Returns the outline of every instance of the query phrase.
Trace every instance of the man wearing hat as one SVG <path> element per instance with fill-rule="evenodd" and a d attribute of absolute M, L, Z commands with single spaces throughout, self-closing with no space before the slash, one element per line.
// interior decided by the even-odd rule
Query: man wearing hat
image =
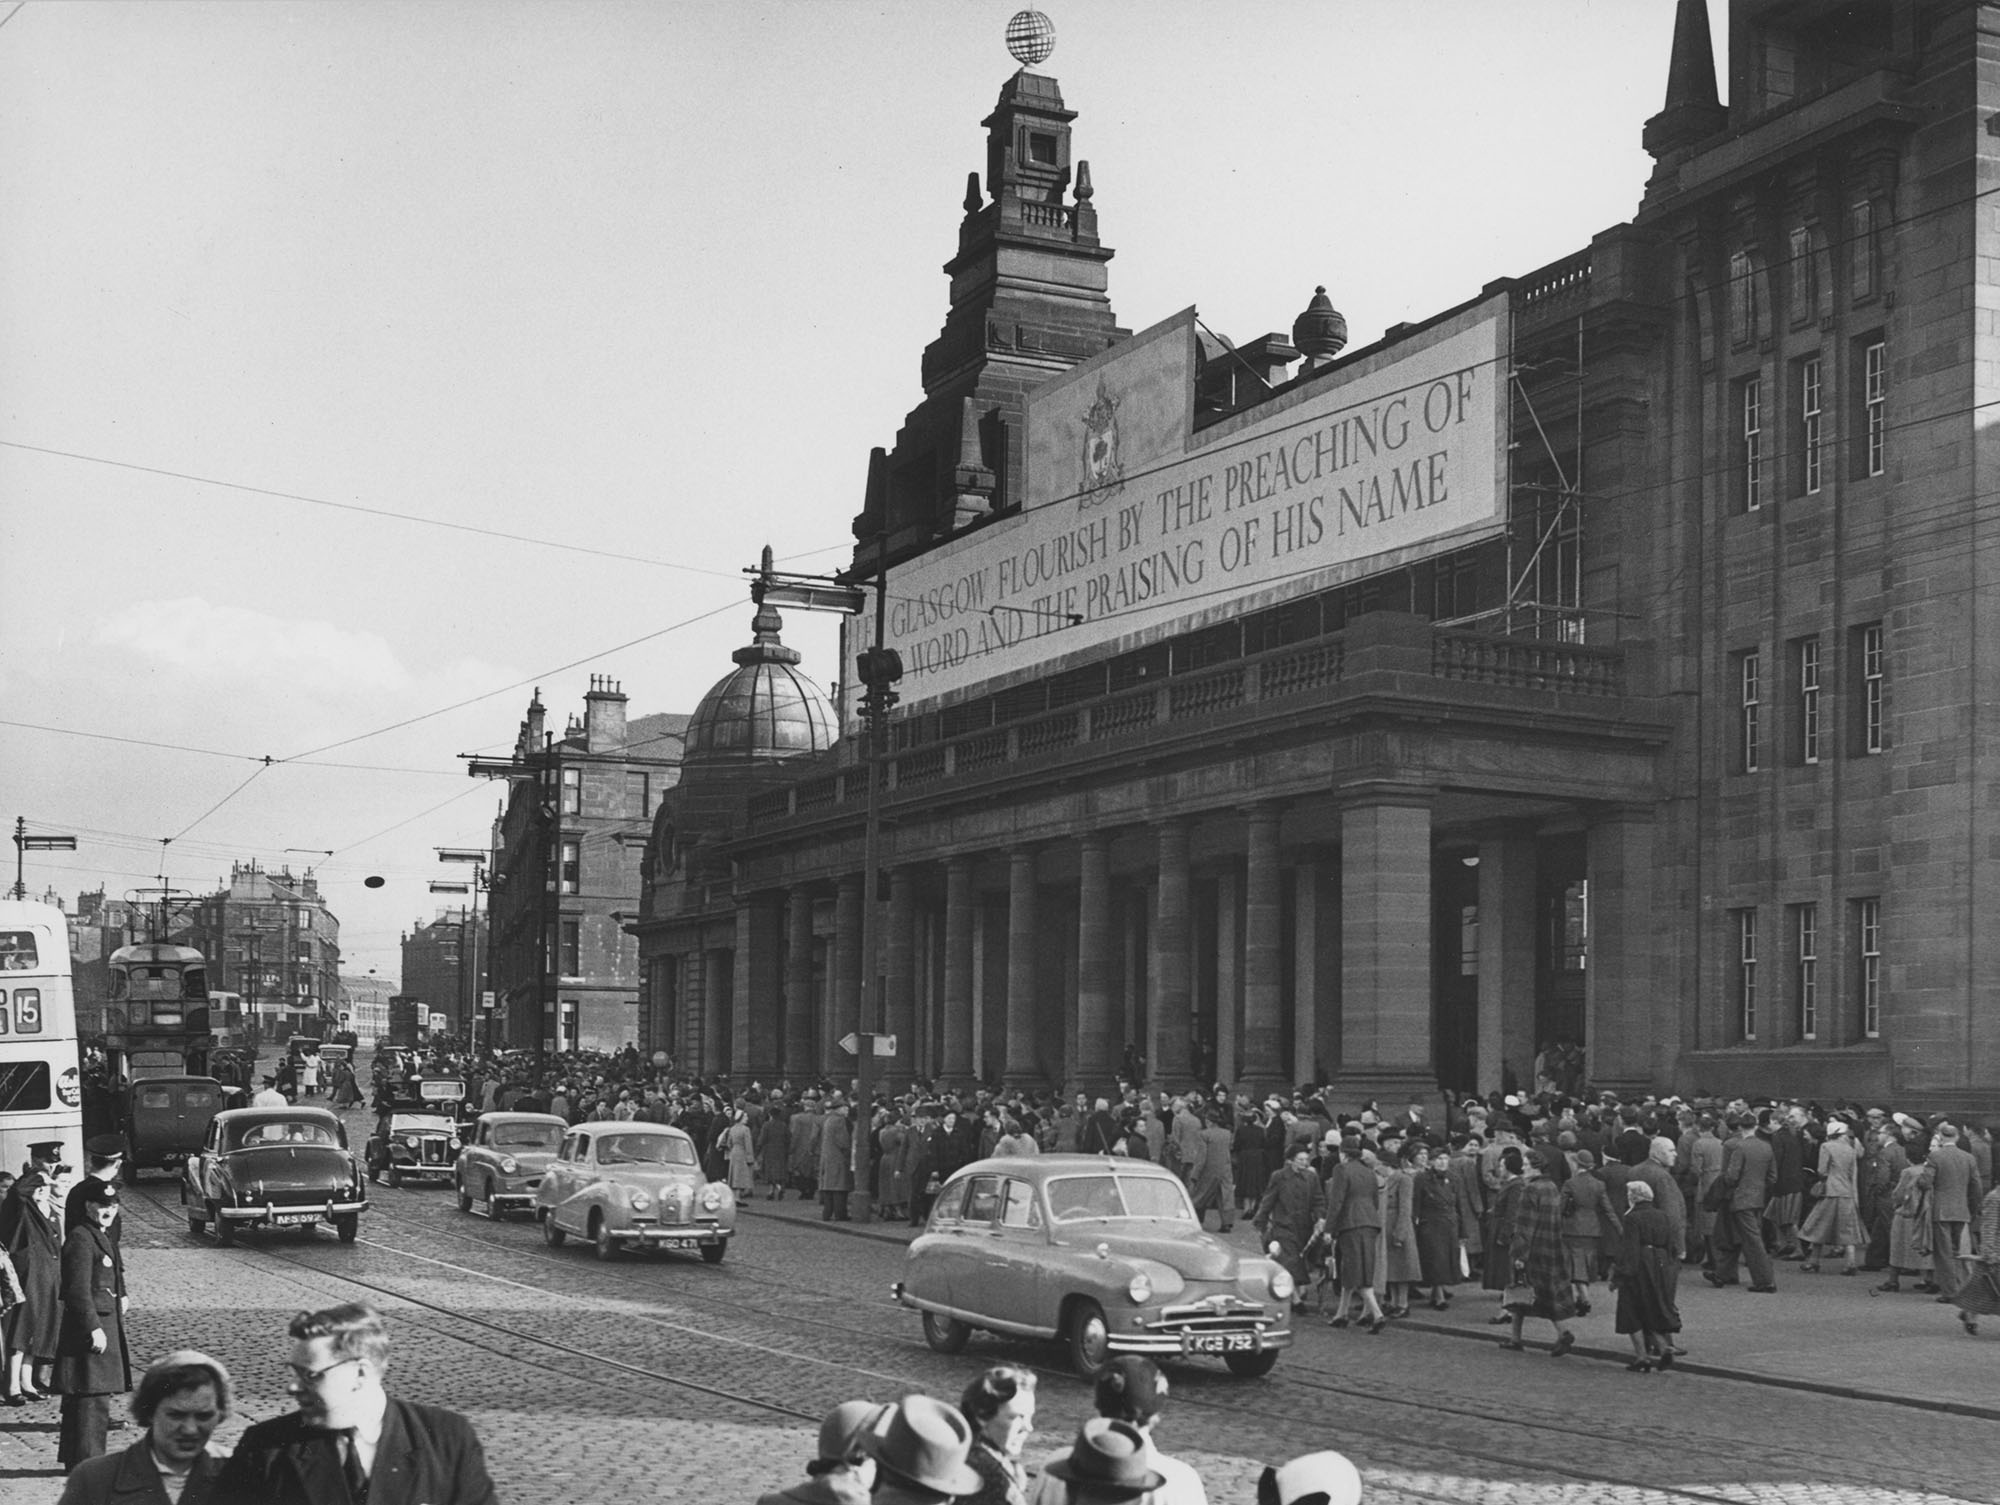
<path fill-rule="evenodd" d="M 123 1325 L 126 1292 L 110 1232 L 119 1210 L 119 1196 L 114 1182 L 93 1177 L 82 1181 L 82 1219 L 68 1231 L 63 1245 L 60 1284 L 61 1313 L 54 1378 L 62 1399 L 58 1460 L 68 1472 L 83 1461 L 104 1454 L 109 1423 L 109 1397 L 132 1389 Z"/>
<path fill-rule="evenodd" d="M 221 1463 L 206 1447 L 218 1424 L 227 1418 L 230 1401 L 230 1377 L 221 1362 L 194 1350 L 177 1350 L 154 1362 L 141 1378 L 130 1410 L 145 1434 L 120 1453 L 85 1460 L 70 1474 L 59 1505 L 126 1505 L 165 1498 L 190 1504 L 207 1499 Z"/>
<path fill-rule="evenodd" d="M 1144 1432 L 1130 1422 L 1099 1417 L 1084 1422 L 1069 1453 L 1049 1461 L 1043 1473 L 1065 1483 L 1064 1505 L 1080 1505 L 1084 1502 L 1136 1500 L 1165 1484 L 1165 1477 L 1151 1467 L 1151 1449 Z"/>
<path fill-rule="evenodd" d="M 128 1150 L 124 1137 L 116 1132 L 92 1136 L 85 1144 L 87 1163 L 85 1174 L 70 1188 L 65 1202 L 64 1215 L 64 1229 L 75 1227 L 82 1219 L 85 1191 L 92 1179 L 116 1183 L 119 1179 Z M 122 1222 L 114 1220 L 111 1232 L 114 1247 L 119 1249 L 122 1262 Z"/>
<path fill-rule="evenodd" d="M 1167 1377 L 1154 1362 L 1141 1355 L 1124 1355 L 1113 1358 L 1095 1381 L 1093 1401 L 1098 1417 L 1131 1425 L 1148 1443 L 1145 1463 L 1163 1478 L 1150 1497 L 1147 1505 L 1208 1505 L 1200 1475 L 1184 1461 L 1161 1454 L 1153 1433 L 1170 1386 Z M 1067 1505 L 1070 1496 L 1068 1481 L 1045 1466 L 1029 1499 L 1029 1505 Z"/>
<path fill-rule="evenodd" d="M 855 1186 L 852 1157 L 854 1129 L 840 1095 L 836 1092 L 829 1095 L 820 1137 L 817 1179 L 822 1207 L 822 1221 L 849 1221 L 849 1196 Z"/>
<path fill-rule="evenodd" d="M 8 1249 L 16 1235 L 24 1208 L 33 1194 L 37 1176 L 48 1177 L 62 1159 L 63 1147 L 60 1141 L 34 1142 L 27 1147 L 29 1158 L 22 1175 L 0 1201 L 0 1250 Z"/>
<path fill-rule="evenodd" d="M 824 1417 L 819 1432 L 816 1458 L 806 1466 L 808 1479 L 789 1488 L 761 1496 L 757 1505 L 866 1505 L 875 1477 L 874 1450 L 877 1430 L 885 1424 L 890 1407 L 865 1401 L 847 1401 L 837 1406 Z"/>
<path fill-rule="evenodd" d="M 886 1411 L 878 1428 L 874 1448 L 878 1478 L 873 1498 L 877 1505 L 941 1505 L 948 1500 L 979 1493 L 985 1481 L 967 1462 L 973 1439 L 971 1426 L 956 1408 L 922 1394 L 911 1394 Z"/>

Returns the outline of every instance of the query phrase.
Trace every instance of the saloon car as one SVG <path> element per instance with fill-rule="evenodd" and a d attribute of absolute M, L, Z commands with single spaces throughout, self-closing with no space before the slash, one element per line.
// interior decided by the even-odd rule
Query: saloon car
<path fill-rule="evenodd" d="M 490 1111 L 478 1119 L 457 1161 L 455 1176 L 460 1211 L 498 1218 L 508 1211 L 533 1209 L 535 1193 L 567 1130 L 566 1120 L 551 1114 Z"/>
<path fill-rule="evenodd" d="M 382 1113 L 364 1149 L 369 1178 L 396 1188 L 407 1182 L 451 1182 L 461 1142 L 456 1121 L 440 1114 L 419 1112 Z"/>
<path fill-rule="evenodd" d="M 219 1243 L 231 1244 L 240 1230 L 250 1227 L 311 1227 L 323 1221 L 333 1225 L 342 1243 L 356 1240 L 359 1214 L 369 1207 L 361 1167 L 347 1146 L 345 1128 L 337 1114 L 316 1106 L 234 1108 L 213 1116 L 200 1149 L 186 1160 L 181 1181 L 181 1199 L 191 1234 L 212 1228 Z"/>
<path fill-rule="evenodd" d="M 535 1193 L 535 1215 L 550 1246 L 560 1246 L 572 1235 L 591 1240 L 599 1258 L 610 1260 L 627 1248 L 695 1250 L 709 1263 L 721 1263 L 735 1229 L 736 1203 L 727 1184 L 706 1179 L 693 1139 L 676 1127 L 641 1121 L 588 1122 L 569 1130 Z"/>
<path fill-rule="evenodd" d="M 927 1343 L 939 1352 L 957 1353 L 975 1330 L 1064 1341 L 1077 1372 L 1092 1378 L 1117 1354 L 1219 1358 L 1237 1376 L 1265 1375 L 1291 1343 L 1292 1276 L 1273 1260 L 1243 1253 L 1203 1229 L 1180 1178 L 1154 1163 L 1109 1156 L 1048 1155 L 980 1160 L 951 1175 L 936 1198 L 926 1230 L 910 1245 L 894 1297 L 921 1314 Z"/>

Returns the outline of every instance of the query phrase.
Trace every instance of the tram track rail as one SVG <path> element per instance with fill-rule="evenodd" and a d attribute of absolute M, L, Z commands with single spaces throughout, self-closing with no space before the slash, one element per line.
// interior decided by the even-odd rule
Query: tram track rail
<path fill-rule="evenodd" d="M 1459 1474 L 1468 1460 L 1490 1465 L 1508 1479 L 1537 1478 L 1641 1490 L 1651 1499 L 1741 1505 L 1745 1496 L 1726 1487 L 1660 1483 L 1656 1476 L 1620 1470 L 1609 1456 L 1603 1429 L 1542 1412 L 1521 1400 L 1483 1406 L 1350 1384 L 1292 1365 L 1283 1370 L 1286 1395 L 1276 1408 L 1269 1387 L 1240 1381 L 1177 1386 L 1174 1406 L 1272 1430 L 1311 1429 L 1338 1414 L 1344 1447 L 1366 1438 L 1363 1457 L 1436 1453 L 1435 1468 L 1414 1467 L 1421 1474 Z M 573 1377 L 577 1359 L 626 1377 L 812 1425 L 819 1413 L 611 1354 L 447 1304 L 380 1278 L 341 1269 L 305 1251 L 334 1252 L 337 1244 L 265 1241 L 229 1252 L 245 1262 L 274 1259 L 320 1280 L 337 1280 L 428 1314 L 428 1330 L 523 1364 Z M 880 1343 L 884 1327 L 837 1320 L 833 1312 L 856 1309 L 844 1291 L 802 1283 L 797 1270 L 776 1278 L 740 1257 L 723 1268 L 729 1284 L 707 1279 L 697 1291 L 660 1291 L 660 1296 L 721 1313 L 750 1330 L 777 1322 L 790 1331 L 803 1325 L 830 1339 Z M 695 1321 L 627 1310 L 617 1320 L 655 1332 L 732 1348 L 781 1365 L 803 1365 L 854 1378 L 857 1388 L 935 1389 L 935 1377 L 833 1359 Z M 541 1245 L 496 1236 L 506 1222 L 463 1219 L 463 1227 L 396 1210 L 393 1199 L 377 1198 L 364 1226 L 471 1245 L 483 1252 L 543 1268 L 571 1257 Z M 358 1244 L 394 1258 L 566 1302 L 591 1303 L 603 1298 L 444 1259 L 365 1232 Z M 1481 1496 L 1476 1479 L 1457 1491 L 1420 1486 L 1396 1471 L 1368 1468 L 1372 1495 L 1459 1505 Z M 1776 1476 L 1823 1479 L 1831 1466 L 1824 1452 L 1774 1442 L 1760 1448 L 1761 1460 Z M 1461 1435 L 1442 1445 L 1432 1433 L 1441 1419 L 1521 1433 L 1532 1440 L 1519 1449 L 1495 1448 Z M 185 1215 L 168 1187 L 141 1187 L 141 1199 L 161 1222 L 183 1226 Z M 1010 1344 L 1006 1358 L 1060 1384 L 1080 1384 L 1067 1368 L 1042 1361 Z M 1685 1428 L 1662 1424 L 1651 1439 L 1663 1457 L 1687 1444 Z M 501 1340 L 548 1354 L 541 1362 L 505 1348 Z M 929 1350 L 913 1339 L 910 1357 L 928 1362 Z M 748 1283 L 754 1294 L 730 1294 L 737 1283 Z M 686 1261 L 684 1269 L 713 1274 L 707 1267 Z M 1588 1458 L 1589 1467 L 1562 1462 L 1566 1458 Z"/>

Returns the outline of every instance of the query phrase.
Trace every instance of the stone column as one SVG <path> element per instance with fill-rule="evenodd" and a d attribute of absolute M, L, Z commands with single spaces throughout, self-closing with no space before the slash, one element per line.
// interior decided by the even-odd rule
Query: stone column
<path fill-rule="evenodd" d="M 711 1073 L 733 1070 L 736 1064 L 729 1058 L 734 1042 L 729 1024 L 732 1001 L 735 954 L 724 948 L 709 948 L 704 952 L 703 1040 L 704 1071 Z"/>
<path fill-rule="evenodd" d="M 1653 972 L 1654 874 L 1654 823 L 1650 810 L 1623 806 L 1592 819 L 1587 836 L 1590 929 L 1586 972 L 1587 1074 L 1591 1083 L 1618 1088 L 1648 1088 L 1671 1081 L 1680 1046 L 1674 1011 L 1662 1007 Z M 1793 937 L 1781 931 L 1766 952 L 1776 963 L 1770 995 L 1784 1008 L 1796 1007 L 1787 985 Z M 1838 982 L 1838 964 L 1821 944 L 1821 999 L 1832 997 Z"/>
<path fill-rule="evenodd" d="M 1282 889 L 1279 861 L 1280 805 L 1264 802 L 1248 811 L 1245 880 L 1243 1050 L 1236 1081 L 1260 1097 L 1286 1082 L 1281 1058 L 1283 962 L 1280 954 L 1282 931 L 1280 908 Z"/>
<path fill-rule="evenodd" d="M 796 1079 L 816 1073 L 818 1058 L 815 1041 L 816 1003 L 813 986 L 813 895 L 807 887 L 795 886 L 787 894 L 784 1030 L 782 1072 Z"/>
<path fill-rule="evenodd" d="M 1158 865 L 1157 922 L 1154 928 L 1151 1005 L 1148 1018 L 1147 1071 L 1150 1082 L 1167 1091 L 1183 1090 L 1188 1084 L 1191 1013 L 1192 915 L 1190 897 L 1190 822 L 1182 817 L 1161 822 L 1158 834 Z"/>
<path fill-rule="evenodd" d="M 1505 1068 L 1512 1065 L 1517 1083 L 1531 1090 L 1537 1043 L 1534 1038 L 1535 1016 L 1537 859 L 1533 837 L 1520 833 L 1502 833 L 1481 840 L 1478 880 L 1478 1045 L 1477 1084 L 1482 1094 L 1501 1089 Z"/>
<path fill-rule="evenodd" d="M 894 868 L 890 875 L 890 893 L 887 921 L 885 972 L 886 1028 L 897 1040 L 897 1055 L 882 1062 L 881 1082 L 892 1091 L 899 1091 L 911 1081 L 918 1052 L 916 1010 L 915 939 L 915 871 L 907 865 Z"/>
<path fill-rule="evenodd" d="M 837 887 L 831 973 L 832 1022 L 821 1044 L 821 1071 L 843 1087 L 853 1074 L 854 1060 L 839 1047 L 840 1038 L 859 1029 L 862 957 L 860 953 L 864 878 L 858 873 L 841 876 Z"/>
<path fill-rule="evenodd" d="M 1390 787 L 1361 794 L 1342 811 L 1342 1056 L 1334 1083 L 1343 1106 L 1373 1096 L 1387 1103 L 1432 1098 L 1437 1088 L 1431 1045 L 1432 979 L 1431 803 L 1429 793 Z"/>
<path fill-rule="evenodd" d="M 1022 847 L 1010 852 L 1009 906 L 1005 1048 L 1002 1084 L 1008 1088 L 1040 1086 L 1044 1075 L 1037 1049 L 1036 857 L 1033 848 Z"/>
<path fill-rule="evenodd" d="M 777 892 L 762 892 L 739 898 L 737 904 L 730 1062 L 733 1073 L 760 1079 L 774 1078 L 778 1071 L 783 895 Z"/>
<path fill-rule="evenodd" d="M 1242 931 L 1240 911 L 1242 880 L 1240 871 L 1233 862 L 1217 874 L 1215 886 L 1215 984 L 1214 1035 L 1208 1073 L 1199 1085 L 1205 1087 L 1214 1081 L 1231 1082 L 1237 1073 L 1239 1060 L 1238 1039 L 1241 1015 L 1242 955 Z M 1206 969 L 1198 962 L 1197 973 Z"/>
<path fill-rule="evenodd" d="M 1318 1055 L 1319 947 L 1319 864 L 1306 862 L 1294 869 L 1294 975 L 1292 1068 L 1285 1086 L 1315 1080 Z"/>
<path fill-rule="evenodd" d="M 1095 1097 L 1110 1090 L 1117 1068 L 1116 1020 L 1111 989 L 1113 974 L 1109 836 L 1104 832 L 1089 832 L 1081 840 L 1078 924 L 1077 1051 L 1075 1085 Z"/>
<path fill-rule="evenodd" d="M 971 1082 L 974 1074 L 974 937 L 977 914 L 972 884 L 972 863 L 969 857 L 955 856 L 946 861 L 945 949 L 942 1005 L 944 1016 L 944 1051 L 941 1075 L 950 1086 L 961 1087 Z"/>

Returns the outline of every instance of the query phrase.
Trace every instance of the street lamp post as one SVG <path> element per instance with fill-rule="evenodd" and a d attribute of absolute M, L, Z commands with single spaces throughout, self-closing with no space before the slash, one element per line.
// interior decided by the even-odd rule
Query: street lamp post
<path fill-rule="evenodd" d="M 477 849 L 437 848 L 438 861 L 445 863 L 470 863 L 473 869 L 469 883 L 430 884 L 432 891 L 469 892 L 470 966 L 467 962 L 467 944 L 462 923 L 460 952 L 461 990 L 466 1005 L 460 1018 L 468 1038 L 474 1033 L 475 1023 L 480 1015 L 483 996 L 479 967 L 479 941 L 478 914 L 479 894 L 488 884 L 488 853 Z"/>

